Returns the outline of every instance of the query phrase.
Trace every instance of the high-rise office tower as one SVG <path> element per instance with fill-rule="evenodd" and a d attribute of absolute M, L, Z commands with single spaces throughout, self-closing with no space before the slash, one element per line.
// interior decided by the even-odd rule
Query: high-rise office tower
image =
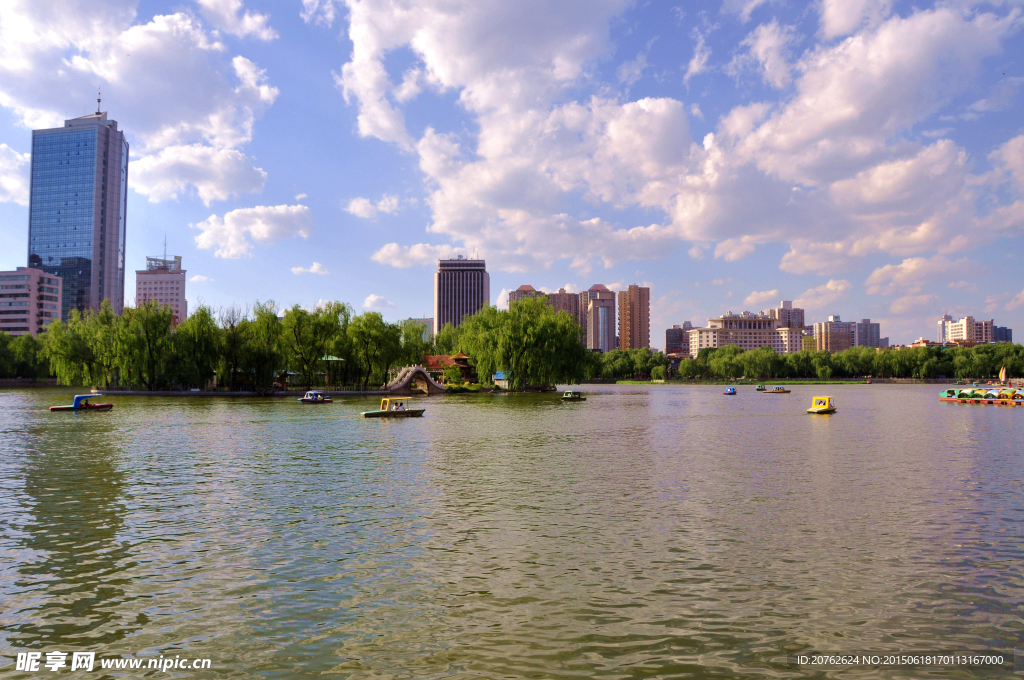
<path fill-rule="evenodd" d="M 650 288 L 634 285 L 629 285 L 627 290 L 618 292 L 620 349 L 650 348 Z"/>
<path fill-rule="evenodd" d="M 33 130 L 29 224 L 28 266 L 61 277 L 63 284 L 61 318 L 66 320 L 71 309 L 98 309 L 103 299 L 109 298 L 115 312 L 121 313 L 124 303 L 127 176 L 129 147 L 115 120 L 107 120 L 107 113 L 98 111 L 93 114 L 65 121 L 64 128 Z"/>
<path fill-rule="evenodd" d="M 581 294 L 581 301 L 586 300 L 587 321 L 586 328 L 586 345 L 588 349 L 606 352 L 616 349 L 615 294 L 602 284 L 595 284 L 587 291 Z"/>
<path fill-rule="evenodd" d="M 805 320 L 805 310 L 801 308 L 794 308 L 791 301 L 782 301 L 779 307 L 760 312 L 762 316 L 767 316 L 771 318 L 779 320 L 779 327 L 796 328 L 804 328 Z"/>
<path fill-rule="evenodd" d="M 470 260 L 459 257 L 446 260 L 439 260 L 439 269 L 434 276 L 434 335 L 438 334 L 447 322 L 456 327 L 462 323 L 464 317 L 478 312 L 489 303 L 490 286 L 484 260 Z"/>

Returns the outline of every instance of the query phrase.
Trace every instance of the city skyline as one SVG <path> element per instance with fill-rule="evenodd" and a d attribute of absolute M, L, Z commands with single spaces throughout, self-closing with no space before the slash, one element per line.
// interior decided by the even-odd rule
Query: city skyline
<path fill-rule="evenodd" d="M 974 316 L 1011 328 L 1024 326 L 1024 142 L 1018 117 L 1022 94 L 1020 23 L 1011 7 L 822 2 L 788 7 L 761 2 L 698 3 L 679 9 L 608 2 L 539 6 L 527 13 L 500 3 L 479 3 L 475 10 L 423 1 L 406 17 L 385 3 L 312 0 L 286 6 L 266 1 L 197 0 L 185 3 L 106 1 L 71 7 L 37 3 L 9 9 L 13 20 L 0 27 L 0 198 L 1 270 L 27 265 L 32 130 L 52 128 L 92 110 L 99 86 L 108 115 L 125 131 L 133 155 L 127 195 L 126 290 L 136 290 L 135 273 L 164 240 L 189 263 L 188 306 L 243 304 L 272 299 L 281 307 L 334 298 L 396 319 L 431 315 L 429 279 L 437 259 L 458 254 L 488 260 L 492 305 L 526 281 L 540 290 L 582 292 L 598 281 L 617 292 L 633 282 L 651 288 L 652 345 L 659 346 L 662 330 L 689 320 L 696 327 L 732 309 L 758 310 L 764 302 L 790 297 L 816 321 L 832 315 L 881 322 L 894 345 L 934 336 L 936 318 Z M 976 273 L 996 268 L 999 283 L 981 283 Z"/>

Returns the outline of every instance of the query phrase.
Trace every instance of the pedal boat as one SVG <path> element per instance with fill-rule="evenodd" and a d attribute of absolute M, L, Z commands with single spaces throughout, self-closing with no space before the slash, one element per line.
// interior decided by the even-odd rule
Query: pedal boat
<path fill-rule="evenodd" d="M 815 396 L 812 400 L 812 407 L 806 410 L 808 414 L 831 414 L 836 412 L 837 410 L 833 397 L 829 396 Z"/>
<path fill-rule="evenodd" d="M 303 397 L 297 399 L 298 402 L 308 404 L 327 404 L 332 403 L 332 399 L 323 392 L 322 391 L 310 390 L 312 391 L 307 391 Z"/>
<path fill-rule="evenodd" d="M 1009 389 L 997 390 L 975 389 L 945 389 L 940 392 L 940 402 L 1009 406 L 1024 406 L 1024 389 L 1013 390 Z"/>
<path fill-rule="evenodd" d="M 723 395 L 734 396 L 737 394 L 736 389 L 735 387 L 727 387 L 723 393 Z"/>
<path fill-rule="evenodd" d="M 784 394 L 789 393 L 792 391 L 782 386 L 773 386 L 772 388 L 764 390 L 762 394 Z"/>
<path fill-rule="evenodd" d="M 95 404 L 89 403 L 89 399 L 97 398 L 104 396 L 101 394 L 90 394 L 86 395 L 75 395 L 73 405 L 55 406 L 48 407 L 50 411 L 110 411 L 113 407 L 113 403 L 107 403 Z"/>
<path fill-rule="evenodd" d="M 570 402 L 585 401 L 587 397 L 583 397 L 579 391 L 570 390 L 566 390 L 562 395 L 561 400 L 565 402 Z"/>
<path fill-rule="evenodd" d="M 411 409 L 405 408 L 405 399 L 386 398 L 382 398 L 380 408 L 377 410 L 362 412 L 362 417 L 367 418 L 398 418 L 421 417 L 426 409 Z"/>
<path fill-rule="evenodd" d="M 756 386 L 755 390 L 759 392 L 767 391 L 765 385 L 761 384 L 760 384 Z"/>

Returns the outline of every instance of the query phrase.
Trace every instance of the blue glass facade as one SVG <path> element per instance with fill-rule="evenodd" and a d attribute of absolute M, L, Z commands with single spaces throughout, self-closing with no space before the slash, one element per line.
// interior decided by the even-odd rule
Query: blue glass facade
<path fill-rule="evenodd" d="M 116 312 L 122 311 L 124 297 L 128 144 L 114 121 L 107 120 L 105 112 L 65 121 L 65 128 L 33 131 L 28 266 L 63 277 L 61 318 L 66 320 L 71 310 L 98 309 L 102 301 L 109 298 Z"/>
<path fill-rule="evenodd" d="M 91 297 L 95 184 L 97 155 L 97 129 L 82 129 L 51 134 L 33 136 L 29 238 L 29 266 L 60 276 L 64 283 L 61 315 L 64 320 L 71 309 L 83 310 L 92 305 Z"/>

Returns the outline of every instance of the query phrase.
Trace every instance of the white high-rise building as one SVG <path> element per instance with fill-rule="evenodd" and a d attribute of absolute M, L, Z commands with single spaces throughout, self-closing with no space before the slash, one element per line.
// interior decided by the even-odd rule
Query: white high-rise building
<path fill-rule="evenodd" d="M 955 321 L 948 313 L 938 320 L 939 332 L 939 342 L 969 342 L 982 343 L 995 341 L 995 326 L 994 319 L 977 321 L 971 316 L 965 316 Z"/>

